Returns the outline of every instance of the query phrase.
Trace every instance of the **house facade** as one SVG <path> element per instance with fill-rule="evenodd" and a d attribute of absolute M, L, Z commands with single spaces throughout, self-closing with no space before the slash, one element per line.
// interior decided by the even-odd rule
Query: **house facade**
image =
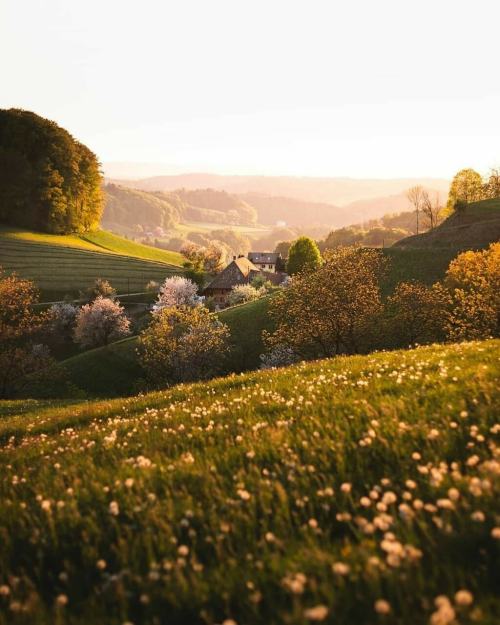
<path fill-rule="evenodd" d="M 248 258 L 259 270 L 273 273 L 284 272 L 285 268 L 285 264 L 284 261 L 279 253 L 258 252 L 249 252 Z"/>

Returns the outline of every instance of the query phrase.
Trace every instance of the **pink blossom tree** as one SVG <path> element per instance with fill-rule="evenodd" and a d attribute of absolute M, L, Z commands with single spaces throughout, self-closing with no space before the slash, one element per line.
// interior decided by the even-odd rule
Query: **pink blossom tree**
<path fill-rule="evenodd" d="M 125 315 L 123 307 L 117 302 L 99 295 L 94 301 L 89 304 L 83 306 L 77 314 L 74 333 L 74 341 L 85 348 L 91 348 L 106 345 L 130 334 L 130 321 Z"/>

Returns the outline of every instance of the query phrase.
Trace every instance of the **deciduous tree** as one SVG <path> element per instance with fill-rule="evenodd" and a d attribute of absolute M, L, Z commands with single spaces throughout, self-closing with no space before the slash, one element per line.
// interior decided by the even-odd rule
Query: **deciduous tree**
<path fill-rule="evenodd" d="M 130 334 L 130 321 L 126 316 L 123 308 L 119 303 L 109 299 L 98 296 L 92 303 L 84 305 L 77 314 L 74 335 L 74 341 L 85 348 L 92 348 L 109 344 L 109 343 L 120 339 Z"/>
<path fill-rule="evenodd" d="M 201 298 L 197 295 L 198 287 L 194 282 L 187 278 L 179 276 L 174 276 L 166 279 L 160 287 L 157 300 L 153 307 L 155 313 L 165 308 L 169 308 L 181 306 L 195 306 L 201 304 Z"/>
<path fill-rule="evenodd" d="M 306 271 L 313 271 L 321 266 L 321 255 L 318 247 L 315 241 L 308 237 L 302 236 L 295 240 L 292 244 L 289 251 L 287 266 L 287 272 L 291 275 L 297 274 Z"/>
<path fill-rule="evenodd" d="M 448 210 L 454 210 L 459 206 L 483 199 L 483 183 L 481 175 L 474 170 L 469 168 L 460 170 L 453 179 L 450 187 L 447 204 Z"/>
<path fill-rule="evenodd" d="M 276 324 L 276 330 L 272 333 L 264 333 L 263 337 L 269 352 L 276 347 L 290 348 L 297 357 L 306 358 L 323 357 L 343 353 L 355 353 L 367 350 L 372 341 L 373 323 L 380 313 L 382 308 L 379 283 L 387 261 L 379 250 L 365 248 L 347 247 L 325 252 L 325 263 L 314 272 L 300 274 L 293 277 L 288 287 L 275 295 L 270 303 L 270 314 Z"/>
<path fill-rule="evenodd" d="M 229 328 L 215 317 L 204 307 L 179 307 L 177 308 L 165 308 L 153 317 L 153 322 L 140 334 L 138 352 L 140 361 L 150 381 L 156 385 L 166 385 L 178 382 L 211 378 L 223 369 L 224 357 L 228 351 Z"/>

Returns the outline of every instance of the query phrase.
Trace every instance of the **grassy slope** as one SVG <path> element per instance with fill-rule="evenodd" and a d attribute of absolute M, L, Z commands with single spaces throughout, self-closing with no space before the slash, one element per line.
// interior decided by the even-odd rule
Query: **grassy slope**
<path fill-rule="evenodd" d="M 137 389 L 137 385 L 144 375 L 136 359 L 137 337 L 131 337 L 108 346 L 87 351 L 67 359 L 63 363 L 71 382 L 90 396 L 107 397 L 133 394 Z M 260 362 L 259 356 L 263 351 L 261 339 L 262 329 L 270 329 L 270 321 L 267 315 L 268 298 L 235 307 L 219 313 L 220 320 L 228 324 L 231 331 L 231 342 L 233 346 L 228 365 L 229 369 L 236 372 L 257 368 Z"/>
<path fill-rule="evenodd" d="M 307 609 L 320 605 L 329 610 L 325 622 L 340 625 L 427 625 L 437 596 L 453 598 L 456 591 L 466 589 L 474 594 L 473 606 L 457 608 L 457 623 L 497 623 L 500 606 L 496 583 L 500 551 L 490 531 L 500 519 L 498 460 L 494 460 L 500 399 L 498 388 L 500 341 L 491 341 L 321 361 L 274 372 L 260 372 L 187 386 L 132 399 L 73 404 L 0 402 L 0 457 L 0 530 L 0 583 L 10 584 L 11 597 L 0 599 L 0 624 L 84 624 L 219 623 L 231 617 L 238 623 L 304 625 L 311 622 Z M 383 618 L 374 614 L 374 601 L 387 599 L 392 612 Z M 25 612 L 11 612 L 7 605 L 18 600 Z M 55 598 L 62 593 L 69 599 L 66 607 L 58 607 Z M 336 561 L 348 566 L 342 576 Z M 452 503 L 449 488 L 457 489 Z"/>
<path fill-rule="evenodd" d="M 389 295 L 398 283 L 403 281 L 416 280 L 424 283 L 430 285 L 443 278 L 449 265 L 450 261 L 456 257 L 458 253 L 455 249 L 439 248 L 428 249 L 410 248 L 391 247 L 383 250 L 384 254 L 389 258 L 389 265 L 387 274 L 382 284 L 382 291 L 384 295 Z"/>
<path fill-rule="evenodd" d="M 93 244 L 99 248 L 117 253 L 142 259 L 165 263 L 181 267 L 185 260 L 180 253 L 172 251 L 160 249 L 134 242 L 107 231 L 99 231 L 94 233 L 84 234 L 81 238 Z"/>
<path fill-rule="evenodd" d="M 178 257 L 175 253 L 164 252 L 165 256 L 162 262 L 154 258 L 146 259 L 147 254 L 154 256 L 156 251 L 130 242 L 108 233 L 95 233 L 94 242 L 83 238 L 73 235 L 64 236 L 43 234 L 2 228 L 0 232 L 0 264 L 5 270 L 18 272 L 21 276 L 33 279 L 41 290 L 43 299 L 60 299 L 66 294 L 78 295 L 78 290 L 88 287 L 98 277 L 108 279 L 119 292 L 134 292 L 143 291 L 149 280 L 161 281 L 167 276 L 180 271 L 178 264 L 167 263 L 165 259 Z M 103 244 L 109 245 L 107 250 L 103 249 Z"/>
<path fill-rule="evenodd" d="M 468 205 L 463 209 L 452 214 L 439 226 L 432 231 L 402 239 L 395 244 L 394 248 L 422 248 L 426 249 L 447 248 L 457 251 L 465 249 L 476 249 L 483 248 L 500 239 L 500 198 L 476 202 Z"/>

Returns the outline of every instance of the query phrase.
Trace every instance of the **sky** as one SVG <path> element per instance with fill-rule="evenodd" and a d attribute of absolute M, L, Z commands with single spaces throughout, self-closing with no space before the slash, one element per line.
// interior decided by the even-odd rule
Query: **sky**
<path fill-rule="evenodd" d="M 102 162 L 145 163 L 169 173 L 196 171 L 236 174 L 372 177 L 450 177 L 462 167 L 473 167 L 482 173 L 500 164 L 500 82 L 498 78 L 498 33 L 500 2 L 496 0 L 142 0 L 0 0 L 0 108 L 21 107 L 54 120 L 94 151 Z"/>

